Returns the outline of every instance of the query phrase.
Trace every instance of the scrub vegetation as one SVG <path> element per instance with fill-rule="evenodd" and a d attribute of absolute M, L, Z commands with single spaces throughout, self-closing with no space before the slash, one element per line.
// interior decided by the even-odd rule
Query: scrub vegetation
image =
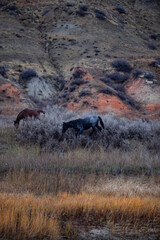
<path fill-rule="evenodd" d="M 110 115 L 106 115 L 102 116 L 105 126 L 105 130 L 99 133 L 97 132 L 93 137 L 89 137 L 90 130 L 86 131 L 83 135 L 75 138 L 72 130 L 67 132 L 63 136 L 61 133 L 61 122 L 85 116 L 79 116 L 74 113 L 61 108 L 55 107 L 54 109 L 46 108 L 46 115 L 37 120 L 32 119 L 20 123 L 19 129 L 4 128 L 0 130 L 1 142 L 0 157 L 1 155 L 0 168 L 0 236 L 9 239 L 28 239 L 32 238 L 39 239 L 57 239 L 60 237 L 70 239 L 82 239 L 80 229 L 84 226 L 88 227 L 99 226 L 105 226 L 114 235 L 113 227 L 118 224 L 120 228 L 119 238 L 133 229 L 133 233 L 140 237 L 143 232 L 158 235 L 158 226 L 160 214 L 160 202 L 159 198 L 160 194 L 159 163 L 160 155 L 157 141 L 159 130 L 159 123 L 145 120 L 130 121 L 125 119 L 120 119 Z M 108 134 L 106 139 L 110 143 L 105 143 L 105 135 Z M 41 140 L 45 137 L 45 141 Z M 153 143 L 155 137 L 155 143 Z"/>

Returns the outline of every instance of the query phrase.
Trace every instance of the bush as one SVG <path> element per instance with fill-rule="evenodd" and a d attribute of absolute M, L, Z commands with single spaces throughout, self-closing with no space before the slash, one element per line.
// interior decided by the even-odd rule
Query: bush
<path fill-rule="evenodd" d="M 152 50 L 156 50 L 157 48 L 157 47 L 153 42 L 149 42 L 148 44 L 148 48 Z"/>
<path fill-rule="evenodd" d="M 113 88 L 117 91 L 120 92 L 118 91 L 125 93 L 125 89 L 124 86 L 117 84 L 112 86 L 114 87 Z"/>
<path fill-rule="evenodd" d="M 110 95 L 114 95 L 114 93 L 111 89 L 107 88 L 105 88 L 98 91 L 101 93 Z"/>
<path fill-rule="evenodd" d="M 33 69 L 31 68 L 29 68 L 21 72 L 20 77 L 21 78 L 24 80 L 29 80 L 34 77 L 38 77 L 38 76 L 37 72 Z"/>
<path fill-rule="evenodd" d="M 160 57 L 156 57 L 155 60 L 158 61 L 159 65 L 160 63 Z"/>
<path fill-rule="evenodd" d="M 90 96 L 93 94 L 89 91 L 87 90 L 82 90 L 79 95 L 79 97 Z"/>
<path fill-rule="evenodd" d="M 86 14 L 86 12 L 81 10 L 77 10 L 76 13 L 78 15 L 82 17 L 84 17 Z"/>
<path fill-rule="evenodd" d="M 101 20 L 105 20 L 106 18 L 106 16 L 102 15 L 103 14 L 96 13 L 96 18 L 100 19 Z"/>
<path fill-rule="evenodd" d="M 128 104 L 133 107 L 136 107 L 136 103 L 134 99 L 132 97 L 128 96 L 123 92 L 118 91 L 117 95 L 120 99 Z"/>
<path fill-rule="evenodd" d="M 103 11 L 98 9 L 94 9 L 94 12 L 104 16 L 106 16 L 106 13 Z"/>
<path fill-rule="evenodd" d="M 73 86 L 74 87 L 70 87 L 69 91 L 71 92 L 75 91 L 76 88 Z"/>
<path fill-rule="evenodd" d="M 143 74 L 145 78 L 149 79 L 150 80 L 154 79 L 155 76 L 154 75 L 152 72 L 144 72 Z"/>
<path fill-rule="evenodd" d="M 0 66 L 0 73 L 3 77 L 7 77 L 6 72 L 7 74 L 7 70 L 4 66 Z"/>
<path fill-rule="evenodd" d="M 121 92 L 118 91 L 117 95 L 122 101 L 126 101 L 127 97 L 125 93 Z"/>
<path fill-rule="evenodd" d="M 138 69 L 133 69 L 132 74 L 135 79 L 137 78 L 143 73 L 142 70 Z"/>
<path fill-rule="evenodd" d="M 114 60 L 111 64 L 111 66 L 117 70 L 118 71 L 126 72 L 130 72 L 132 69 L 130 65 L 126 60 L 122 59 L 118 59 Z"/>
<path fill-rule="evenodd" d="M 135 100 L 131 97 L 129 96 L 127 96 L 126 101 L 129 105 L 133 107 L 137 107 L 136 104 Z"/>
<path fill-rule="evenodd" d="M 50 12 L 50 9 L 45 9 L 42 14 L 42 16 L 44 16 Z"/>
<path fill-rule="evenodd" d="M 121 74 L 117 72 L 113 72 L 115 73 L 111 73 L 107 75 L 108 77 L 109 78 L 114 81 L 118 83 L 122 83 L 128 80 L 129 76 L 129 74 L 128 73 L 122 74 Z"/>
<path fill-rule="evenodd" d="M 75 5 L 75 3 L 69 2 L 65 4 L 65 6 L 70 7 L 76 6 Z"/>
<path fill-rule="evenodd" d="M 87 80 L 77 79 L 75 81 L 74 79 L 71 83 L 71 85 L 78 85 L 79 86 L 83 84 L 87 84 L 89 82 Z"/>
<path fill-rule="evenodd" d="M 148 66 L 153 67 L 158 67 L 159 63 L 158 65 L 158 61 L 153 61 L 149 63 Z"/>
<path fill-rule="evenodd" d="M 126 9 L 125 11 L 124 7 L 118 6 L 113 9 L 117 11 L 120 13 L 126 14 Z"/>
<path fill-rule="evenodd" d="M 80 68 L 76 68 L 76 70 L 74 71 L 72 75 L 74 79 L 78 78 L 82 78 L 85 74 L 83 70 Z"/>
<path fill-rule="evenodd" d="M 60 96 L 63 98 L 67 98 L 65 97 L 69 96 L 69 93 L 67 92 L 64 93 Z"/>
<path fill-rule="evenodd" d="M 123 118 L 119 118 L 108 114 L 101 116 L 105 126 L 105 128 L 102 132 L 97 131 L 90 137 L 89 135 L 92 130 L 84 131 L 81 137 L 75 138 L 74 130 L 70 129 L 62 136 L 62 125 L 64 121 L 68 121 L 82 117 L 83 119 L 84 115 L 80 116 L 73 112 L 57 106 L 53 106 L 45 109 L 46 114 L 38 119 L 29 119 L 29 120 L 20 122 L 19 128 L 15 133 L 19 141 L 27 144 L 31 142 L 33 143 L 40 144 L 41 148 L 46 148 L 49 150 L 54 150 L 62 152 L 71 149 L 80 148 L 78 147 L 96 149 L 96 147 L 100 147 L 107 148 L 108 144 L 115 147 L 130 147 L 130 140 L 138 140 L 145 144 L 151 149 L 156 149 L 158 152 L 159 150 L 160 123 L 157 121 L 140 120 L 133 121 Z M 88 104 L 86 101 L 84 104 Z M 90 114 L 85 114 L 86 116 Z"/>
<path fill-rule="evenodd" d="M 100 80 L 103 82 L 107 85 L 112 86 L 113 84 L 111 80 L 111 79 L 106 76 L 107 77 L 100 77 L 99 81 Z"/>
<path fill-rule="evenodd" d="M 97 18 L 101 20 L 105 20 L 106 19 L 106 15 L 104 11 L 97 9 L 94 10 L 94 11 Z"/>
<path fill-rule="evenodd" d="M 88 6 L 86 5 L 80 5 L 79 8 L 81 11 L 87 11 L 88 10 Z"/>
<path fill-rule="evenodd" d="M 158 38 L 158 34 L 154 33 L 153 32 L 150 36 L 151 39 L 156 40 Z"/>

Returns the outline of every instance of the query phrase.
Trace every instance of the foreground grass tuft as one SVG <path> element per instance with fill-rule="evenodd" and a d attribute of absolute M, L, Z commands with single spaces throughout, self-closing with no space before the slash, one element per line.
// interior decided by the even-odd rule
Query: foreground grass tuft
<path fill-rule="evenodd" d="M 44 236 L 52 239 L 56 239 L 60 233 L 63 235 L 68 234 L 71 230 L 71 222 L 77 221 L 83 219 L 85 223 L 93 225 L 98 222 L 99 224 L 109 220 L 115 223 L 126 221 L 131 223 L 135 222 L 138 224 L 147 223 L 156 225 L 160 216 L 160 199 L 154 198 L 127 197 L 115 197 L 111 196 L 105 197 L 99 194 L 90 194 L 86 193 L 78 194 L 60 193 L 54 197 L 49 196 L 37 197 L 29 194 L 23 195 L 11 194 L 0 194 L 0 235 L 6 237 L 10 238 L 23 239 L 37 237 L 41 240 Z M 64 221 L 69 221 L 66 226 L 64 231 L 63 225 Z"/>
<path fill-rule="evenodd" d="M 31 195 L 22 196 L 14 195 L 9 195 L 5 194 L 0 196 L 0 235 L 9 238 L 24 239 L 37 237 L 41 239 L 46 236 L 51 237 L 55 239 L 59 236 L 59 226 L 57 220 L 54 218 L 53 213 L 48 211 L 49 210 L 45 205 L 45 199 L 41 201 L 41 200 Z"/>

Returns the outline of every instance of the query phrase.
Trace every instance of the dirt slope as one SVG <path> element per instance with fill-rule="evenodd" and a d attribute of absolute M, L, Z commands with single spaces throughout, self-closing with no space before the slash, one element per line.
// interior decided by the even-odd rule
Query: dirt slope
<path fill-rule="evenodd" d="M 1 116 L 16 114 L 25 107 L 41 107 L 47 104 L 59 104 L 69 109 L 76 111 L 87 111 L 92 110 L 101 113 L 110 112 L 121 116 L 151 118 L 160 118 L 160 32 L 159 28 L 160 10 L 160 4 L 158 0 L 151 1 L 145 0 L 133 0 L 91 1 L 87 0 L 81 1 L 31 0 L 23 0 L 11 1 L 2 0 L 0 4 L 0 102 Z M 126 74 L 123 70 L 119 72 L 110 64 L 117 59 L 124 59 L 130 64 L 131 68 Z M 20 78 L 20 74 L 27 68 L 33 68 L 37 73 L 37 77 L 28 80 Z M 117 74 L 114 80 L 109 77 L 114 73 L 127 76 L 125 80 L 119 81 L 120 76 Z M 141 74 L 135 77 L 134 69 L 141 69 Z M 151 78 L 147 77 L 146 72 L 152 72 Z"/>

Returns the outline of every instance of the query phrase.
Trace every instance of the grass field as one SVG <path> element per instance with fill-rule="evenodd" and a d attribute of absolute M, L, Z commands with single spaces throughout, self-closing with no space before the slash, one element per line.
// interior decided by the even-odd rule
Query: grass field
<path fill-rule="evenodd" d="M 120 148 L 115 148 L 111 147 L 106 150 L 101 147 L 94 149 L 80 147 L 62 152 L 58 151 L 42 151 L 38 144 L 35 145 L 17 142 L 13 129 L 0 129 L 0 226 L 0 236 L 5 239 L 46 239 L 83 239 L 80 234 L 80 230 L 83 225 L 87 228 L 100 226 L 108 228 L 112 235 L 118 234 L 119 238 L 129 233 L 132 228 L 132 233 L 129 239 L 137 236 L 136 240 L 146 232 L 152 235 L 155 240 L 159 233 L 158 225 L 160 220 L 160 200 L 159 153 L 148 150 L 145 145 L 136 141 L 132 141 L 132 148 L 127 151 Z M 118 223 L 118 230 L 115 229 Z"/>

